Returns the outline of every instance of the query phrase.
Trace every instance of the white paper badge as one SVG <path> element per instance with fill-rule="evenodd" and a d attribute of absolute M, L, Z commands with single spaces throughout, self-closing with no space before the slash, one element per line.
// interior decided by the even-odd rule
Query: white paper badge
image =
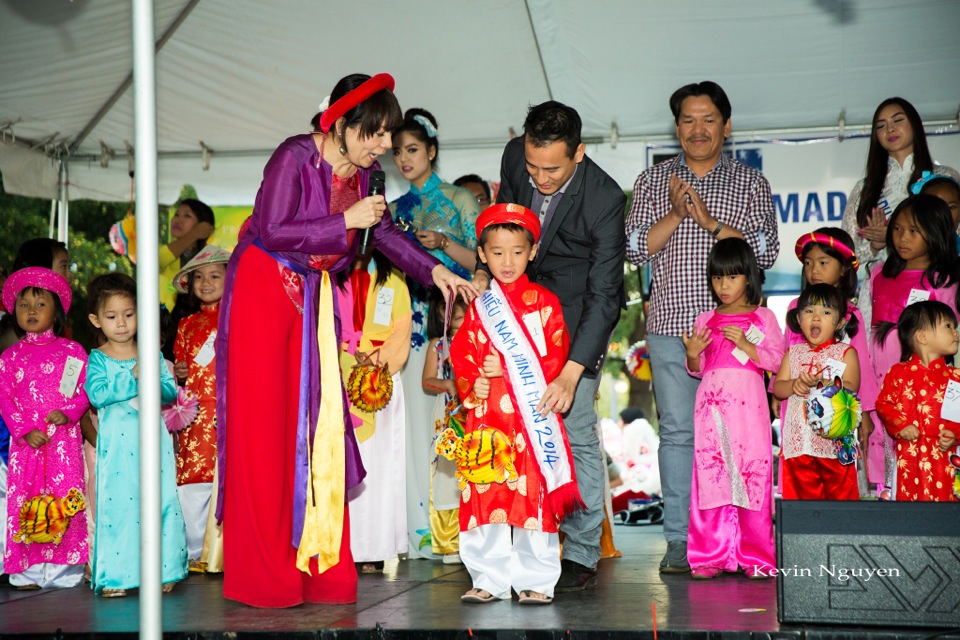
<path fill-rule="evenodd" d="M 745 334 L 747 341 L 754 345 L 758 345 L 762 343 L 765 338 L 765 334 L 758 328 L 755 325 L 751 324 L 748 330 Z M 749 359 L 749 356 L 744 351 L 737 347 L 735 347 L 732 352 L 733 356 L 742 364 L 745 365 Z"/>
<path fill-rule="evenodd" d="M 217 330 L 213 330 L 194 358 L 194 362 L 201 367 L 205 367 L 211 363 L 216 355 L 215 348 L 215 342 L 217 334 Z"/>
<path fill-rule="evenodd" d="M 393 305 L 395 293 L 394 289 L 382 288 L 377 291 L 377 297 L 373 322 L 376 324 L 384 326 L 390 326 Z"/>
<path fill-rule="evenodd" d="M 930 296 L 930 291 L 919 289 L 911 289 L 906 305 L 906 307 L 914 303 L 929 300 Z"/>
<path fill-rule="evenodd" d="M 828 359 L 825 367 L 824 368 L 822 378 L 833 381 L 835 377 L 840 377 L 842 379 L 847 365 L 843 362 L 835 359 Z"/>
<path fill-rule="evenodd" d="M 530 335 L 534 342 L 541 357 L 546 357 L 546 348 L 545 337 L 539 311 L 534 311 L 523 316 L 523 321 Z"/>
<path fill-rule="evenodd" d="M 944 395 L 944 400 L 942 405 L 940 417 L 946 420 L 956 422 L 960 422 L 960 382 L 950 380 L 947 385 Z"/>
<path fill-rule="evenodd" d="M 76 390 L 83 365 L 83 361 L 73 356 L 68 356 L 65 363 L 64 369 L 59 388 L 60 393 L 66 398 L 72 398 Z"/>

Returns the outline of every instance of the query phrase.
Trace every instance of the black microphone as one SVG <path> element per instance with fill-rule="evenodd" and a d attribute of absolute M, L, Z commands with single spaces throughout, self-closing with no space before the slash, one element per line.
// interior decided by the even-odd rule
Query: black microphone
<path fill-rule="evenodd" d="M 385 175 L 383 171 L 375 170 L 370 173 L 368 192 L 368 196 L 381 195 L 384 193 L 385 181 Z M 368 227 L 361 231 L 358 253 L 359 257 L 367 258 L 371 255 L 373 247 L 373 234 L 372 227 Z M 389 216 L 389 211 L 384 213 Z"/>

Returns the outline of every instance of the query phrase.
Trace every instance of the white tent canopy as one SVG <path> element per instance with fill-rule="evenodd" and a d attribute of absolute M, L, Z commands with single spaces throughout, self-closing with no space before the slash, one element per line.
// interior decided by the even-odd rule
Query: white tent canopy
<path fill-rule="evenodd" d="M 902 95 L 916 106 L 924 118 L 955 130 L 960 92 L 952 78 L 960 65 L 960 4 L 954 0 L 739 0 L 732 2 L 625 0 L 419 0 L 403 3 L 387 0 L 341 3 L 298 0 L 156 0 L 159 192 L 161 202 L 175 201 L 180 185 L 189 182 L 211 204 L 251 204 L 268 154 L 288 135 L 306 130 L 318 104 L 341 76 L 353 72 L 394 74 L 402 107 L 422 106 L 434 113 L 440 122 L 441 172 L 448 180 L 470 171 L 496 180 L 500 152 L 511 131 L 520 132 L 527 106 L 553 97 L 579 109 L 592 153 L 626 189 L 647 161 L 643 141 L 663 138 L 673 132 L 667 98 L 679 85 L 708 78 L 718 81 L 732 98 L 734 132 L 805 128 L 836 129 L 842 110 L 848 127 L 868 122 L 877 103 L 891 95 Z M 69 158 L 70 197 L 121 201 L 130 197 L 125 141 L 134 142 L 130 5 L 127 0 L 2 0 L 0 9 L 0 166 L 7 191 L 47 198 L 58 197 L 58 166 L 39 154 Z M 202 144 L 211 150 L 209 170 L 203 170 Z M 99 158 L 116 153 L 105 170 Z M 619 145 L 609 145 L 614 123 Z"/>

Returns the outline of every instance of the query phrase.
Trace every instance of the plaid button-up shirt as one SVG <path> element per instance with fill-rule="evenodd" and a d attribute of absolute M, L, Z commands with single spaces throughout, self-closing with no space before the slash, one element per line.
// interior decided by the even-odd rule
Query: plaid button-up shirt
<path fill-rule="evenodd" d="M 685 164 L 682 153 L 675 158 L 658 164 L 641 173 L 634 186 L 633 199 L 626 223 L 627 241 L 626 257 L 636 265 L 651 263 L 652 278 L 647 330 L 651 334 L 678 336 L 691 329 L 697 316 L 714 307 L 707 275 L 708 255 L 716 240 L 690 217 L 684 219 L 660 252 L 651 255 L 647 240 L 649 229 L 670 211 L 669 180 L 673 173 L 696 189 L 711 216 L 725 225 L 739 230 L 753 250 L 762 269 L 771 268 L 779 252 L 777 221 L 769 184 L 760 172 L 723 155 L 713 169 L 701 179 Z"/>

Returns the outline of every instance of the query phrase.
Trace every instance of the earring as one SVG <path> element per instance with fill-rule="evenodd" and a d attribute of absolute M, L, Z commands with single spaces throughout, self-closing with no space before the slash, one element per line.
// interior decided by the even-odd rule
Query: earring
<path fill-rule="evenodd" d="M 339 147 L 339 151 L 342 156 L 345 156 L 347 152 L 347 150 L 345 146 L 341 143 L 341 145 Z"/>

